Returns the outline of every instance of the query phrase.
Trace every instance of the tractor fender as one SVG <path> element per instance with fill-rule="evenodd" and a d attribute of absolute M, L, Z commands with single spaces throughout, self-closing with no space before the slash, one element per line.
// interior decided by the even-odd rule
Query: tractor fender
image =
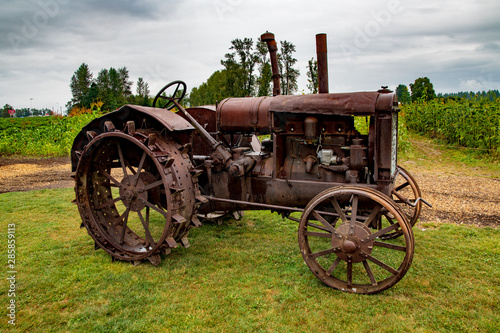
<path fill-rule="evenodd" d="M 93 120 L 83 127 L 74 140 L 71 151 L 71 156 L 72 172 L 76 171 L 80 156 L 88 143 L 96 136 L 102 133 L 115 130 L 124 131 L 130 121 L 132 121 L 137 129 L 142 128 L 147 128 L 156 130 L 161 132 L 165 129 L 169 132 L 173 133 L 178 132 L 187 132 L 189 136 L 195 129 L 186 119 L 175 113 L 164 109 L 133 105 L 125 105 L 115 111 L 104 115 Z"/>

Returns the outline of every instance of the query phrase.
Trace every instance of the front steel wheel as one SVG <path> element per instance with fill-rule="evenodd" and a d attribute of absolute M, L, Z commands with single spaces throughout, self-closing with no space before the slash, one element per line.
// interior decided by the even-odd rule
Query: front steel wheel
<path fill-rule="evenodd" d="M 410 267 L 414 252 L 414 241 L 411 228 L 398 207 L 389 197 L 374 189 L 352 186 L 340 186 L 324 191 L 311 200 L 302 214 L 298 235 L 299 244 L 303 258 L 310 269 L 323 283 L 330 287 L 351 293 L 366 294 L 377 293 L 393 286 L 403 277 Z M 398 232 L 403 236 L 395 239 L 383 240 L 383 235 Z"/>

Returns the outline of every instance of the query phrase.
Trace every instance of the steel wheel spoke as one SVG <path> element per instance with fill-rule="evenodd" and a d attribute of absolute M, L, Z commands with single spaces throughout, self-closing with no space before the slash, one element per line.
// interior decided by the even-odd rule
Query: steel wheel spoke
<path fill-rule="evenodd" d="M 406 187 L 410 185 L 410 184 L 407 180 L 404 184 L 400 185 L 392 191 L 397 192 L 398 192 Z"/>
<path fill-rule="evenodd" d="M 393 218 L 387 215 L 384 215 L 389 223 L 389 224 L 394 225 L 394 223 Z"/>
<path fill-rule="evenodd" d="M 120 245 L 124 243 L 125 233 L 125 232 L 127 228 L 128 218 L 130 210 L 130 208 L 127 208 L 120 218 L 121 221 L 122 219 L 122 230 L 119 242 Z"/>
<path fill-rule="evenodd" d="M 306 231 L 305 234 L 306 236 L 310 236 L 324 238 L 330 238 L 332 237 L 332 233 L 316 232 Z"/>
<path fill-rule="evenodd" d="M 163 180 L 159 180 L 161 181 L 157 181 L 153 183 L 149 184 L 144 187 L 145 192 L 146 191 L 158 186 L 163 185 Z"/>
<path fill-rule="evenodd" d="M 136 172 L 133 168 L 132 166 L 127 163 L 126 163 L 129 170 L 130 170 L 133 175 L 137 174 L 136 173 Z"/>
<path fill-rule="evenodd" d="M 368 276 L 369 276 L 372 286 L 377 286 L 378 284 L 369 265 L 367 261 L 365 260 L 362 262 L 364 267 L 366 271 Z"/>
<path fill-rule="evenodd" d="M 312 258 L 316 259 L 317 258 L 323 256 L 339 251 L 339 249 L 337 248 L 331 248 L 326 250 L 325 250 L 310 254 L 309 256 Z"/>
<path fill-rule="evenodd" d="M 112 176 L 99 165 L 98 168 L 101 173 L 118 187 L 121 188 L 122 186 L 123 185 L 119 182 Z"/>
<path fill-rule="evenodd" d="M 348 287 L 352 287 L 352 273 L 353 275 L 352 266 L 352 262 L 353 261 L 349 260 L 347 262 L 347 283 Z"/>
<path fill-rule="evenodd" d="M 326 227 L 329 231 L 334 232 L 335 232 L 335 230 L 332 225 L 327 222 L 317 211 L 313 210 L 312 213 L 313 216 Z"/>
<path fill-rule="evenodd" d="M 330 200 L 334 208 L 341 219 L 343 223 L 347 223 L 347 219 L 339 205 L 335 197 L 332 197 L 331 200 Z"/>
<path fill-rule="evenodd" d="M 326 272 L 327 275 L 331 275 L 331 274 L 335 269 L 341 261 L 341 259 L 342 258 L 338 257 L 337 258 L 334 262 L 329 268 Z"/>
<path fill-rule="evenodd" d="M 121 148 L 120 144 L 118 142 L 117 144 L 117 148 L 119 156 L 119 158 L 123 173 L 125 178 L 128 176 L 127 172 L 126 168 L 127 169 L 126 165 Z"/>
<path fill-rule="evenodd" d="M 148 200 L 143 200 L 144 204 L 154 210 L 161 214 L 166 218 L 168 218 L 168 213 L 162 209 L 161 209 L 147 201 Z"/>
<path fill-rule="evenodd" d="M 391 225 L 378 231 L 379 232 L 374 233 L 369 236 L 368 237 L 369 240 L 374 240 L 374 239 L 383 235 L 398 228 L 399 228 L 399 224 L 393 224 Z"/>
<path fill-rule="evenodd" d="M 139 179 L 140 173 L 144 165 L 145 160 L 147 155 L 145 151 L 142 156 L 138 167 L 137 168 L 137 172 L 136 170 L 134 181 L 134 185 L 136 185 Z"/>
<path fill-rule="evenodd" d="M 143 217 L 141 211 L 139 211 L 137 212 L 145 231 L 146 244 L 145 245 L 147 248 L 149 245 L 154 246 L 155 244 L 153 238 L 151 235 L 149 228 L 149 207 L 146 207 L 146 219 L 145 221 Z"/>
<path fill-rule="evenodd" d="M 369 254 L 365 253 L 366 254 L 366 258 L 379 266 L 384 269 L 395 275 L 399 273 L 399 271 L 395 269 L 381 261 L 377 259 Z"/>
<path fill-rule="evenodd" d="M 377 246 L 386 248 L 398 251 L 406 252 L 406 247 L 404 246 L 387 243 L 378 241 L 374 241 L 374 245 Z"/>
<path fill-rule="evenodd" d="M 309 223 L 308 221 L 307 226 L 309 226 L 313 228 L 317 228 L 317 229 L 329 232 L 330 232 L 332 231 L 328 229 L 319 225 L 311 223 Z"/>
<path fill-rule="evenodd" d="M 377 205 L 372 211 L 366 220 L 365 220 L 364 224 L 365 226 L 369 226 L 370 224 L 375 218 L 378 214 L 382 207 L 383 206 Z"/>
<path fill-rule="evenodd" d="M 122 200 L 122 197 L 120 196 L 116 198 L 109 201 L 103 203 L 99 205 L 96 209 L 99 210 L 106 207 L 110 206 L 120 200 Z"/>
<path fill-rule="evenodd" d="M 354 230 L 357 216 L 358 202 L 358 197 L 356 194 L 354 197 L 353 195 L 352 205 L 352 209 L 350 222 L 349 235 L 354 235 Z"/>

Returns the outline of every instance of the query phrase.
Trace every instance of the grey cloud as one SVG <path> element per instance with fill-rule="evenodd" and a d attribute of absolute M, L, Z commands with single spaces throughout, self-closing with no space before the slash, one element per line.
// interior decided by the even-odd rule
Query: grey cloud
<path fill-rule="evenodd" d="M 491 42 L 489 43 L 482 44 L 476 49 L 479 51 L 484 51 L 499 52 L 500 50 L 500 43 L 496 42 Z"/>
<path fill-rule="evenodd" d="M 24 1 L 20 0 L 2 4 L 2 10 L 0 14 L 0 51 L 11 48 L 22 49 L 44 46 L 50 47 L 60 42 L 60 35 L 72 33 L 78 35 L 89 35 L 98 38 L 102 35 L 102 31 L 96 33 L 95 30 L 101 26 L 114 25 L 114 29 L 131 26 L 142 21 L 158 20 L 165 16 L 176 14 L 177 2 L 140 1 L 136 0 L 105 1 L 95 0 L 84 1 L 52 0 Z M 72 40 L 62 40 L 67 43 Z"/>
<path fill-rule="evenodd" d="M 278 41 L 285 40 L 293 42 L 297 48 L 296 56 L 301 73 L 299 90 L 305 89 L 307 60 L 315 56 L 314 34 L 320 32 L 328 33 L 330 73 L 332 91 L 377 89 L 381 84 L 407 84 L 422 76 L 430 77 L 437 91 L 458 90 L 461 83 L 482 82 L 480 77 L 489 78 L 484 85 L 491 83 L 489 88 L 499 88 L 500 66 L 497 59 L 500 52 L 500 22 L 497 17 L 500 10 L 500 2 L 496 0 L 473 2 L 462 0 L 445 0 L 438 2 L 431 0 L 376 0 L 368 2 L 336 2 L 329 0 L 319 0 L 313 4 L 298 0 L 278 1 L 260 0 L 249 1 L 237 0 L 166 0 L 124 1 L 102 0 L 1 0 L 2 4 L 0 15 L 0 104 L 11 103 L 22 107 L 31 96 L 42 107 L 56 99 L 61 106 L 71 98 L 68 85 L 70 77 L 82 62 L 88 63 L 95 76 L 101 68 L 128 66 L 133 82 L 141 75 L 150 85 L 152 91 L 175 79 L 185 80 L 191 88 L 204 81 L 216 70 L 221 68 L 220 62 L 234 38 L 257 37 L 266 30 L 274 32 Z M 374 22 L 380 25 L 380 30 L 370 36 L 370 42 L 349 60 L 339 47 L 343 44 L 353 45 L 357 31 L 361 31 Z M 12 44 L 8 37 L 9 32 L 28 39 L 19 45 L 19 52 L 13 52 Z M 380 13 L 388 12 L 395 1 L 399 3 L 399 9 L 384 20 Z M 40 3 L 56 3 L 60 7 L 45 10 Z M 35 33 L 26 30 L 30 22 L 39 30 Z M 44 94 L 35 94 L 43 88 Z M 49 18 L 44 23 L 44 13 Z"/>

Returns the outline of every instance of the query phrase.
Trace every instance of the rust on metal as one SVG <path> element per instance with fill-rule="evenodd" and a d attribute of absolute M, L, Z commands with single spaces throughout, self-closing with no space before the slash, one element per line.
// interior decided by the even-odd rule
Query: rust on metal
<path fill-rule="evenodd" d="M 189 247 L 189 230 L 207 221 L 217 221 L 228 216 L 240 218 L 245 210 L 271 210 L 299 223 L 299 247 L 305 262 L 314 274 L 326 285 L 346 292 L 368 294 L 380 292 L 396 284 L 408 271 L 413 257 L 414 245 L 412 228 L 419 216 L 423 200 L 416 181 L 410 173 L 397 165 L 398 111 L 396 95 L 385 87 L 377 91 L 349 93 L 328 93 L 328 75 L 321 74 L 319 94 L 288 96 L 279 95 L 279 79 L 276 54 L 277 46 L 272 33 L 264 33 L 260 39 L 268 44 L 273 71 L 273 97 L 228 98 L 213 106 L 184 107 L 181 102 L 187 88 L 183 81 L 174 81 L 164 86 L 154 99 L 154 108 L 128 105 L 88 123 L 76 137 L 71 152 L 76 198 L 83 225 L 94 240 L 96 249 L 102 248 L 115 260 L 122 260 L 137 264 L 145 260 L 159 266 L 162 257 L 178 246 Z M 318 71 L 326 71 L 326 35 L 317 36 Z M 355 116 L 366 122 L 367 131 L 360 132 L 354 120 Z M 300 218 L 290 216 L 291 212 L 301 214 Z M 257 137 L 264 134 L 268 137 L 262 141 Z"/>
<path fill-rule="evenodd" d="M 318 91 L 320 94 L 329 92 L 328 81 L 328 71 L 327 48 L 327 35 L 323 33 L 316 35 L 316 50 L 317 54 L 318 86 Z"/>
<path fill-rule="evenodd" d="M 267 32 L 261 35 L 261 42 L 266 42 L 267 44 L 270 55 L 271 66 L 272 70 L 273 86 L 273 96 L 280 95 L 280 78 L 278 61 L 277 56 L 277 45 L 273 33 Z"/>

